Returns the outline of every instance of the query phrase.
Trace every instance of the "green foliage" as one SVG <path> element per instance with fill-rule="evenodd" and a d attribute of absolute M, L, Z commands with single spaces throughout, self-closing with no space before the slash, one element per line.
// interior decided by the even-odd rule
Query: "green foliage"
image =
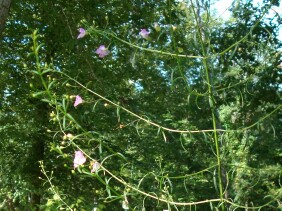
<path fill-rule="evenodd" d="M 275 16 L 269 21 L 266 17 L 272 5 L 279 5 L 279 2 L 266 2 L 257 8 L 250 2 L 237 1 L 232 7 L 232 18 L 225 22 L 216 18 L 210 10 L 210 2 L 188 1 L 82 1 L 30 1 L 14 2 L 1 47 L 6 52 L 0 55 L 2 72 L 0 125 L 1 141 L 1 188 L 0 197 L 3 209 L 82 210 L 92 210 L 95 204 L 100 210 L 193 210 L 278 209 L 281 205 L 281 106 L 281 51 L 281 43 L 276 36 L 279 17 Z M 74 151 L 81 151 L 86 158 L 86 162 L 74 169 Z M 100 59 L 95 52 L 100 45 L 105 45 L 111 53 Z M 138 34 L 142 28 L 150 30 L 149 39 L 144 39 Z M 82 26 L 88 33 L 82 38 L 77 40 L 78 30 Z M 77 106 L 73 105 L 78 94 L 84 101 Z M 93 171 L 95 162 L 99 166 Z"/>

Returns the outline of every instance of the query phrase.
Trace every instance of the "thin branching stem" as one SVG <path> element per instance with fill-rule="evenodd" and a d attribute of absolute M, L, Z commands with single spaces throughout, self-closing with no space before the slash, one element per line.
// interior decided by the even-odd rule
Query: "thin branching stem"
<path fill-rule="evenodd" d="M 200 12 L 199 3 L 197 0 L 197 12 L 192 0 L 191 1 L 192 8 L 197 25 L 197 29 L 201 47 L 202 48 L 203 60 L 202 60 L 205 72 L 205 77 L 207 85 L 209 102 L 210 108 L 212 113 L 213 135 L 216 152 L 217 164 L 217 172 L 218 180 L 219 196 L 222 202 L 223 202 L 224 196 L 224 190 L 222 180 L 222 174 L 221 176 L 222 168 L 220 151 L 217 126 L 216 109 L 214 101 L 213 83 L 211 77 L 211 73 L 208 66 L 207 56 L 206 45 L 205 47 L 206 39 L 207 39 L 204 31 Z M 225 211 L 225 208 L 224 203 L 221 203 L 221 209 Z"/>

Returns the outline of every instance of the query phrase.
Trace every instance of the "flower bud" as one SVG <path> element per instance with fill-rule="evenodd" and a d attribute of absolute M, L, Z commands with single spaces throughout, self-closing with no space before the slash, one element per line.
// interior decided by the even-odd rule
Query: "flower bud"
<path fill-rule="evenodd" d="M 69 140 L 73 139 L 74 136 L 72 134 L 68 133 L 66 136 Z"/>
<path fill-rule="evenodd" d="M 50 114 L 50 118 L 51 116 L 52 118 L 56 116 L 53 110 Z"/>
<path fill-rule="evenodd" d="M 155 22 L 154 25 L 154 27 L 157 32 L 161 31 L 161 29 L 158 23 Z"/>

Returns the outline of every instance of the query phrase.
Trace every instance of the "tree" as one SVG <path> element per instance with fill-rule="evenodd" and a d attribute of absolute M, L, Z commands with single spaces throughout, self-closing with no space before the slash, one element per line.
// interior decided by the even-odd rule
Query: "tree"
<path fill-rule="evenodd" d="M 8 16 L 11 3 L 11 0 L 1 0 L 0 3 L 0 35 L 1 37 L 4 30 L 6 21 L 6 20 Z"/>
<path fill-rule="evenodd" d="M 276 144 L 280 142 L 276 136 L 271 132 L 280 133 L 280 125 L 273 122 L 278 122 L 279 114 L 273 113 L 281 108 L 280 101 L 281 91 L 279 87 L 281 83 L 280 77 L 281 71 L 278 66 L 281 60 L 281 56 L 278 50 L 281 46 L 281 42 L 276 39 L 277 29 L 277 25 L 273 23 L 279 24 L 279 17 L 275 16 L 268 20 L 262 19 L 261 15 L 271 4 L 266 2 L 262 8 L 255 7 L 250 3 L 246 4 L 238 4 L 233 10 L 234 16 L 239 22 L 229 24 L 226 28 L 215 33 L 223 33 L 224 40 L 222 47 L 218 46 L 222 52 L 234 38 L 242 40 L 233 51 L 225 54 L 220 58 L 219 65 L 223 71 L 220 73 L 223 78 L 219 85 L 221 87 L 226 87 L 231 85 L 235 78 L 240 81 L 231 92 L 223 93 L 226 97 L 222 105 L 222 118 L 227 125 L 235 129 L 239 127 L 248 127 L 254 122 L 258 122 L 257 127 L 240 133 L 231 134 L 231 136 L 228 140 L 228 149 L 230 156 L 227 163 L 240 163 L 248 168 L 246 169 L 233 169 L 234 181 L 231 190 L 236 200 L 241 204 L 258 203 L 267 203 L 267 200 L 262 195 L 271 195 L 276 192 L 279 188 L 270 181 L 274 180 L 279 181 L 280 167 L 276 166 L 277 164 L 276 156 L 280 154 L 280 149 Z M 271 117 L 264 121 L 260 121 L 271 113 Z M 256 14 L 255 18 L 251 18 L 252 14 Z M 270 124 L 274 126 L 271 130 Z M 278 5 L 277 1 L 274 5 Z M 274 21 L 276 17 L 278 20 Z"/>

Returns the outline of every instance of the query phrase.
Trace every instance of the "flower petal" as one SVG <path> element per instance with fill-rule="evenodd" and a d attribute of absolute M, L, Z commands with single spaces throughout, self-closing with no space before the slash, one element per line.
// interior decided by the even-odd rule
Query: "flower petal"
<path fill-rule="evenodd" d="M 83 102 L 82 98 L 78 95 L 77 94 L 76 99 L 74 105 L 74 107 L 78 106 L 79 104 L 83 103 Z"/>
<path fill-rule="evenodd" d="M 78 31 L 79 31 L 79 35 L 78 35 L 77 39 L 83 38 L 86 34 L 86 30 L 83 28 L 79 28 Z"/>
<path fill-rule="evenodd" d="M 111 52 L 103 45 L 102 45 L 94 52 L 99 55 L 100 58 L 103 58 L 109 54 Z"/>
<path fill-rule="evenodd" d="M 83 152 L 79 150 L 80 151 L 75 151 L 75 157 L 73 162 L 74 164 L 74 168 L 76 168 L 81 165 L 82 165 L 86 162 L 86 158 L 83 153 Z"/>
<path fill-rule="evenodd" d="M 141 29 L 140 33 L 139 34 L 145 39 L 147 39 L 149 36 L 150 32 L 149 32 L 145 29 Z"/>

